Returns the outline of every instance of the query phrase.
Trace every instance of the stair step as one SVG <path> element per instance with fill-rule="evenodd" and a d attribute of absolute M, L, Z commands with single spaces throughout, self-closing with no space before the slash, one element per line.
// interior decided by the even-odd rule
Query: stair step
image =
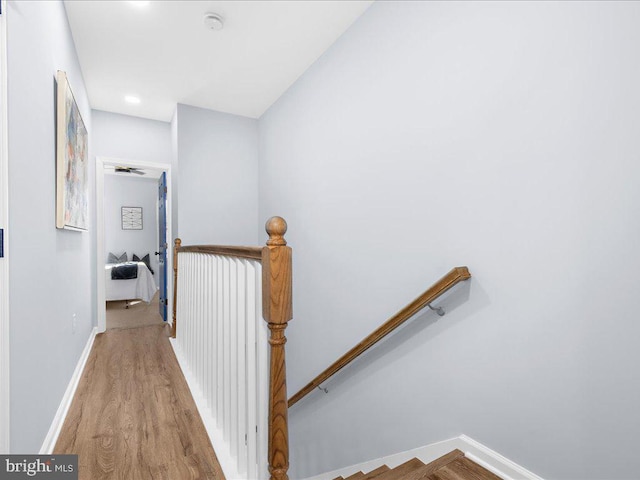
<path fill-rule="evenodd" d="M 332 480 L 369 480 L 383 473 L 390 471 L 390 468 L 386 465 L 382 465 L 382 466 L 366 474 L 361 471 L 351 475 L 345 478 L 341 476 L 337 477 Z"/>
<path fill-rule="evenodd" d="M 364 473 L 360 471 L 361 472 L 358 472 L 345 478 L 344 480 L 361 480 L 366 477 Z"/>
<path fill-rule="evenodd" d="M 465 457 L 463 452 L 457 449 L 425 465 L 425 464 L 416 457 L 392 469 L 384 465 L 368 473 L 358 472 L 346 478 L 338 477 L 332 480 L 450 480 L 503 480 L 486 469 Z"/>
<path fill-rule="evenodd" d="M 363 477 L 364 479 L 364 473 L 360 472 L 356 473 L 352 474 L 354 475 L 350 475 L 346 478 L 343 480 L 362 480 Z M 340 478 L 342 478 L 341 476 Z"/>
<path fill-rule="evenodd" d="M 418 459 L 414 458 L 390 470 L 375 477 L 375 480 L 388 480 L 405 479 L 413 471 L 420 468 L 426 465 Z"/>
<path fill-rule="evenodd" d="M 456 459 L 438 469 L 432 474 L 428 476 L 428 480 L 502 480 L 502 479 L 474 462 L 463 456 Z"/>
<path fill-rule="evenodd" d="M 455 450 L 429 463 L 410 472 L 403 477 L 403 480 L 424 480 L 431 479 L 430 475 L 432 474 L 453 461 L 459 458 L 464 458 L 464 453 L 459 450 Z"/>
<path fill-rule="evenodd" d="M 386 472 L 390 471 L 390 468 L 386 465 L 382 465 L 382 466 L 368 473 L 363 475 L 362 477 L 357 477 L 361 480 L 368 480 L 373 479 Z"/>

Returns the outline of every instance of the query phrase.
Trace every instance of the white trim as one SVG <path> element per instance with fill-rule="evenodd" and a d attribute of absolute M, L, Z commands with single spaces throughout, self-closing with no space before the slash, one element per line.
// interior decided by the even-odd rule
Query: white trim
<path fill-rule="evenodd" d="M 7 4 L 6 0 L 1 0 L 2 14 L 0 18 L 0 228 L 4 228 L 4 258 L 0 260 L 0 287 L 0 453 L 9 453 L 10 449 L 10 339 L 9 296 L 8 223 L 9 216 L 8 203 L 8 120 L 7 101 L 8 97 L 7 86 L 7 48 L 6 25 Z"/>
<path fill-rule="evenodd" d="M 247 477 L 240 474 L 235 467 L 236 463 L 231 453 L 228 442 L 224 440 L 222 431 L 216 427 L 216 422 L 203 393 L 197 383 L 175 339 L 170 338 L 170 342 L 182 371 L 206 430 L 214 450 L 219 463 L 227 480 L 247 480 Z"/>
<path fill-rule="evenodd" d="M 468 446 L 463 450 L 468 457 L 477 463 L 492 471 L 506 480 L 526 479 L 527 480 L 541 480 L 543 479 L 528 470 L 478 442 L 465 435 L 460 435 L 459 440 Z"/>
<path fill-rule="evenodd" d="M 497 468 L 487 462 L 484 461 L 469 452 L 465 452 L 465 457 L 489 471 L 504 480 L 513 480 L 512 478 Z"/>
<path fill-rule="evenodd" d="M 40 450 L 39 454 L 52 454 L 65 419 L 78 386 L 81 377 L 85 367 L 96 336 L 98 332 L 95 326 L 91 332 L 68 385 L 49 430 Z"/>
<path fill-rule="evenodd" d="M 172 177 L 170 164 L 104 157 L 96 157 L 96 223 L 97 239 L 96 244 L 97 276 L 97 327 L 99 332 L 104 332 L 106 328 L 105 277 L 100 272 L 104 271 L 105 259 L 105 252 L 104 248 L 105 240 L 104 209 L 104 184 L 105 166 L 128 166 L 138 168 L 146 168 L 166 171 L 167 190 L 171 193 Z M 173 245 L 172 206 L 172 197 L 170 193 L 167 197 L 166 215 L 167 219 L 167 259 L 166 263 L 167 273 L 167 323 L 172 323 L 173 284 Z"/>
<path fill-rule="evenodd" d="M 306 480 L 323 480 L 335 478 L 339 476 L 346 477 L 360 471 L 367 472 L 379 467 L 384 464 L 393 468 L 413 458 L 419 458 L 423 463 L 428 463 L 456 449 L 464 452 L 465 456 L 497 475 L 504 480 L 541 480 L 543 479 L 512 461 L 465 435 L 457 437 L 418 448 L 335 470 L 305 479 Z"/>

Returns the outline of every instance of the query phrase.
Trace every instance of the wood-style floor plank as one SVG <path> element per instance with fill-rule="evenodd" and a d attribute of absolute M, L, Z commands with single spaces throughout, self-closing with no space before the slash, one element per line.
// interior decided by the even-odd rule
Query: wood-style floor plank
<path fill-rule="evenodd" d="M 111 330 L 97 336 L 92 350 L 54 451 L 58 454 L 79 454 L 79 480 L 224 480 L 223 475 L 187 385 L 168 340 L 168 327 L 159 325 L 133 329 Z"/>
<path fill-rule="evenodd" d="M 413 471 L 426 465 L 418 459 L 414 458 L 386 472 L 378 475 L 375 478 L 379 480 L 392 480 L 403 479 Z"/>
<path fill-rule="evenodd" d="M 434 480 L 502 480 L 498 476 L 465 457 L 460 457 L 439 469 L 427 478 Z"/>
<path fill-rule="evenodd" d="M 439 471 L 439 469 L 446 466 L 457 459 L 464 458 L 464 453 L 457 449 L 433 461 L 428 464 L 413 471 L 406 475 L 403 480 L 428 480 L 433 473 Z"/>

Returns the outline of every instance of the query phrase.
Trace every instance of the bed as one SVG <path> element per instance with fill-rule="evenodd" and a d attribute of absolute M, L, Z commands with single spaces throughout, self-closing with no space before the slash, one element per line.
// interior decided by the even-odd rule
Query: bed
<path fill-rule="evenodd" d="M 121 263 L 115 264 L 111 263 L 105 265 L 106 300 L 108 301 L 141 299 L 149 304 L 158 289 L 153 276 L 147 265 L 143 262 L 128 262 L 125 264 Z M 116 267 L 124 265 L 133 265 L 137 265 L 137 278 L 127 279 L 112 279 L 112 270 Z"/>

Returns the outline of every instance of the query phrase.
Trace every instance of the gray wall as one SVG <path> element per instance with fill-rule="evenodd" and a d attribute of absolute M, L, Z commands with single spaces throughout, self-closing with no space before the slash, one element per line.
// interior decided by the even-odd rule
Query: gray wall
<path fill-rule="evenodd" d="M 260 218 L 277 212 L 289 220 L 289 243 L 294 249 L 294 318 L 288 330 L 288 389 L 292 393 L 455 265 L 468 265 L 475 278 L 441 302 L 449 312 L 442 320 L 427 312 L 328 384 L 329 395 L 317 391 L 290 411 L 293 479 L 453 437 L 465 433 L 548 479 L 631 478 L 637 476 L 640 387 L 637 273 L 640 268 L 640 162 L 640 2 L 377 2 L 260 120 Z"/>
<path fill-rule="evenodd" d="M 55 229 L 55 76 L 58 69 L 65 71 L 89 133 L 89 152 L 92 159 L 91 112 L 62 2 L 47 2 L 9 2 L 7 14 L 8 46 L 8 95 L 9 195 L 10 217 L 8 233 L 11 244 L 10 274 L 11 410 L 11 452 L 35 453 L 39 450 L 93 326 L 95 315 L 95 253 L 92 247 L 95 241 L 94 168 L 90 161 L 90 215 L 89 234 Z M 77 314 L 77 328 L 72 331 L 72 316 Z"/>
<path fill-rule="evenodd" d="M 140 258 L 149 253 L 154 276 L 157 282 L 157 257 L 153 253 L 158 250 L 157 198 L 158 192 L 158 183 L 157 179 L 107 174 L 104 178 L 105 236 L 105 259 L 110 251 L 118 256 L 125 250 L 130 261 L 134 253 Z M 121 208 L 124 206 L 142 207 L 143 219 L 143 230 L 123 230 L 121 222 Z"/>
<path fill-rule="evenodd" d="M 93 152 L 95 156 L 131 160 L 170 164 L 172 159 L 171 127 L 169 123 L 102 111 L 93 109 L 94 143 Z"/>
<path fill-rule="evenodd" d="M 179 224 L 178 213 L 179 209 L 178 207 L 179 203 L 178 182 L 177 180 L 179 175 L 178 158 L 178 133 L 177 108 L 175 109 L 171 124 L 171 153 L 172 175 L 173 180 L 171 194 L 173 195 L 172 202 L 172 227 L 174 234 L 172 240 L 179 237 Z"/>
<path fill-rule="evenodd" d="M 180 236 L 184 245 L 195 244 L 226 244 L 253 245 L 264 238 L 258 235 L 258 143 L 257 120 L 179 104 L 174 122 L 177 129 L 177 159 L 179 166 L 178 187 L 180 194 L 178 213 L 180 225 Z"/>

